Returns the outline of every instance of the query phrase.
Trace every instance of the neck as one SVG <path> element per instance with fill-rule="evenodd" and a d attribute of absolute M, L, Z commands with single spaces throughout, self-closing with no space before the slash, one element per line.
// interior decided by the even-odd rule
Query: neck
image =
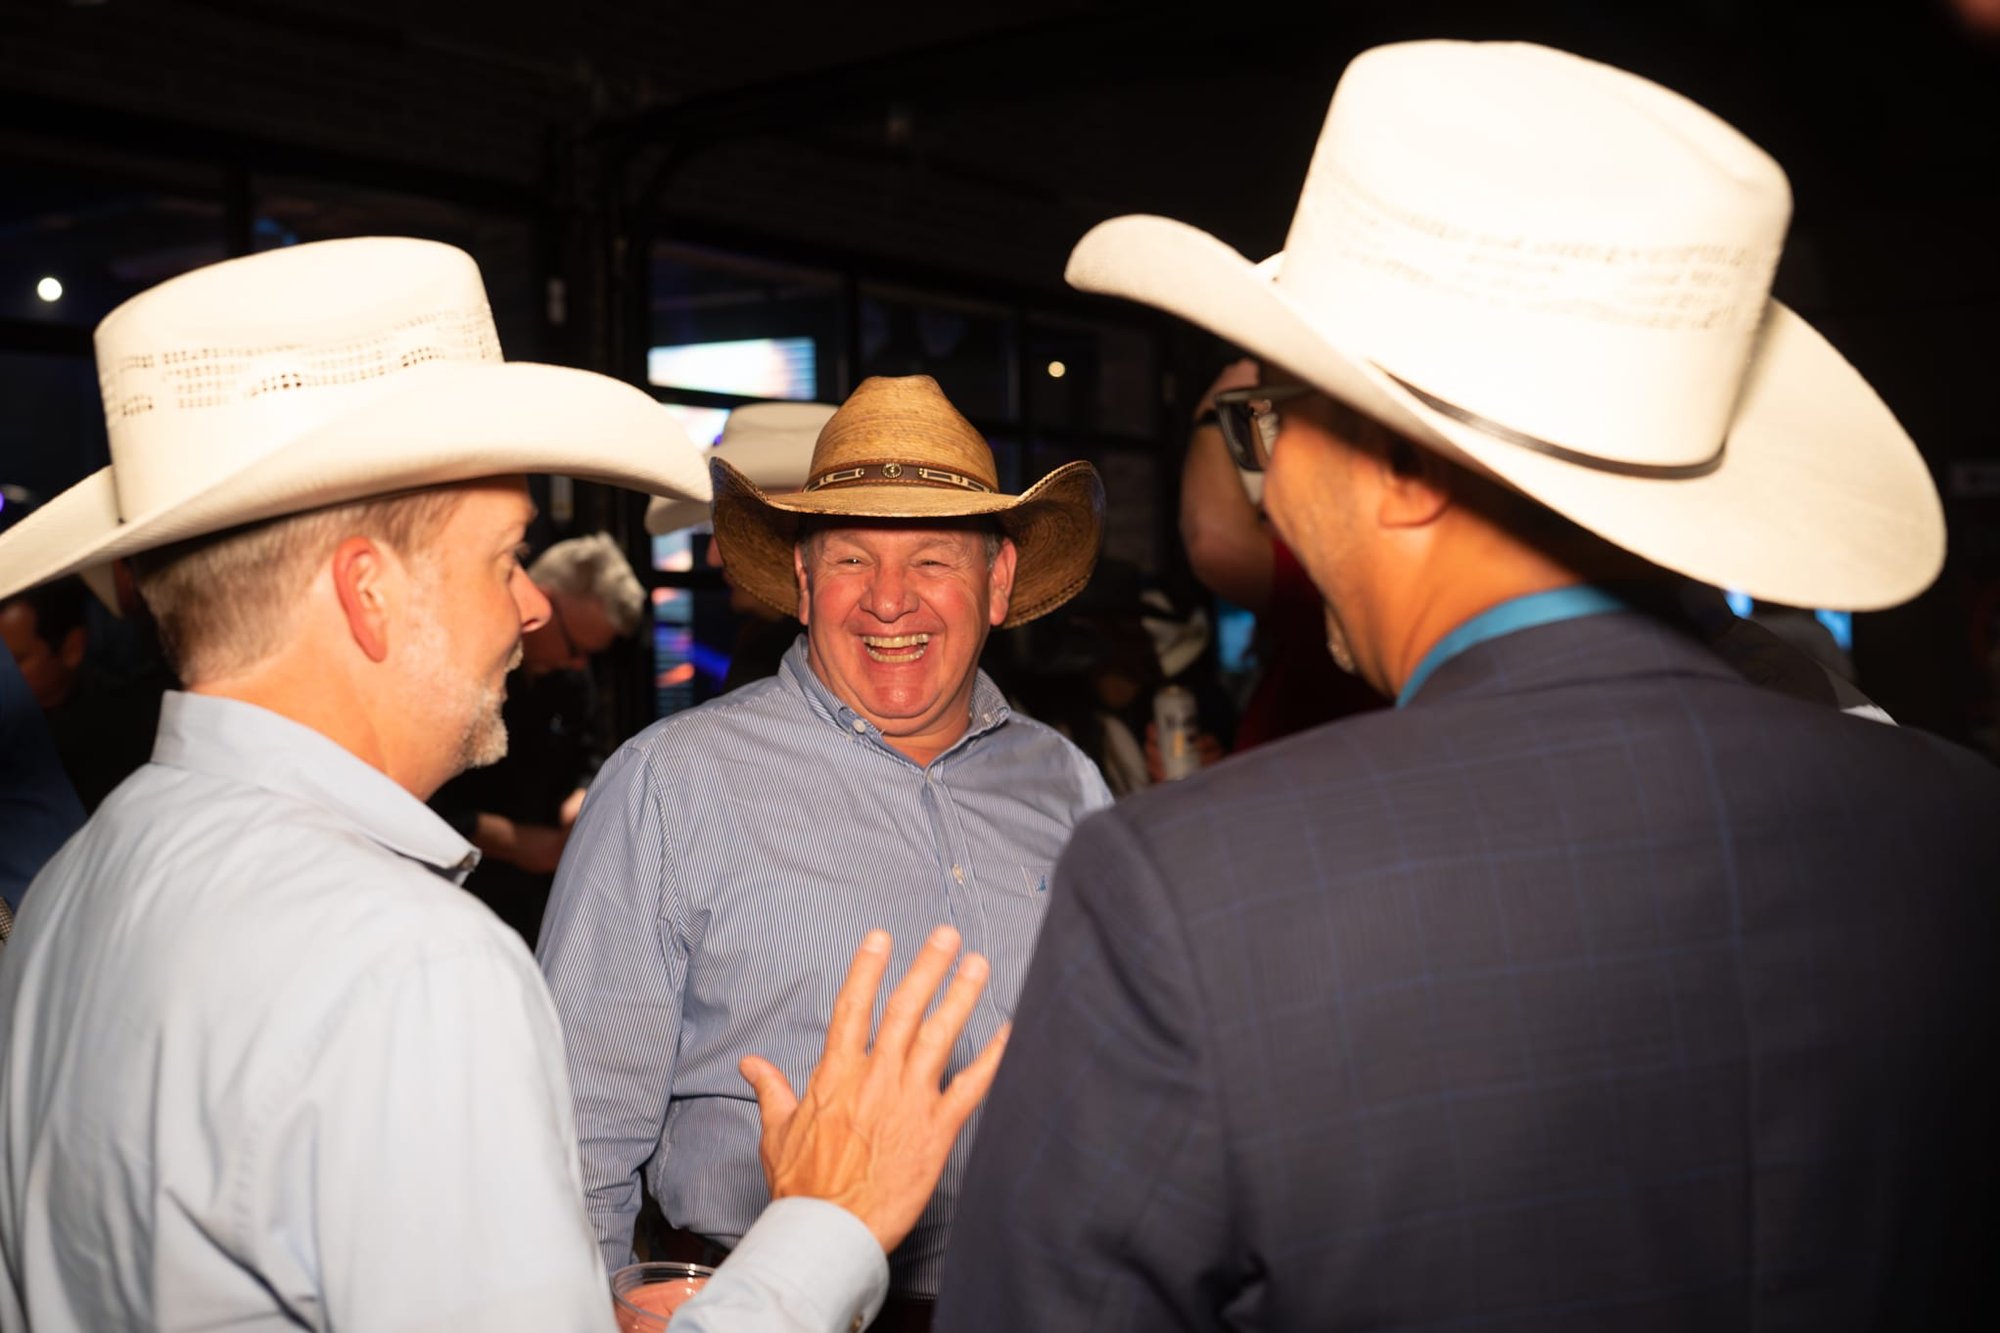
<path fill-rule="evenodd" d="M 1400 587 L 1389 589 L 1378 603 L 1388 609 L 1381 670 L 1388 696 L 1396 697 L 1432 647 L 1457 627 L 1492 608 L 1521 597 L 1597 581 L 1618 574 L 1617 561 L 1631 558 L 1593 541 L 1570 550 L 1541 548 L 1527 543 L 1498 526 L 1463 511 L 1453 511 L 1434 543 L 1409 567 Z"/>
<path fill-rule="evenodd" d="M 317 731 L 384 774 L 422 800 L 427 798 L 444 779 L 420 770 L 401 755 L 396 740 L 398 729 L 385 723 L 346 675 L 304 662 L 300 654 L 281 654 L 231 676 L 189 684 L 188 692 L 250 703 Z"/>
<path fill-rule="evenodd" d="M 928 767 L 930 763 L 954 744 L 963 736 L 965 728 L 960 728 L 958 732 L 947 739 L 941 741 L 935 738 L 897 737 L 884 734 L 884 742 L 920 767 Z"/>
<path fill-rule="evenodd" d="M 1442 639 L 1463 624 L 1497 606 L 1521 597 L 1589 582 L 1574 570 L 1558 575 L 1552 570 L 1548 577 L 1497 583 L 1452 595 L 1418 595 L 1404 631 L 1395 643 L 1386 666 L 1389 696 L 1394 698 L 1408 681 L 1420 662 Z"/>

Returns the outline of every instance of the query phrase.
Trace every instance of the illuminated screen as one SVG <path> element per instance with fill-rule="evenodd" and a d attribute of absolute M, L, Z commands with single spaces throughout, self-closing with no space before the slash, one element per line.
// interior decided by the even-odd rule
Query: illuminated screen
<path fill-rule="evenodd" d="M 738 340 L 655 347 L 648 352 L 648 382 L 656 386 L 764 398 L 809 401 L 817 394 L 816 347 L 812 337 Z"/>

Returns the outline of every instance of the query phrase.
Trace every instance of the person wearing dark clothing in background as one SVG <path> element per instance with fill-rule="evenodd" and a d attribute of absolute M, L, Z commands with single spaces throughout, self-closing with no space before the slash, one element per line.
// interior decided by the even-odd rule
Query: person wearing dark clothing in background
<path fill-rule="evenodd" d="M 70 781 L 87 811 L 93 811 L 113 789 L 150 758 L 164 694 L 176 683 L 164 668 L 132 678 L 118 678 L 91 659 L 86 609 L 90 596 L 82 580 L 74 575 L 0 601 L 0 636 L 45 713 L 49 732 Z"/>
<path fill-rule="evenodd" d="M 0 905 L 4 905 L 6 920 L 0 924 L 0 942 L 10 933 L 12 910 L 20 906 L 23 892 L 45 862 L 85 820 L 85 813 L 60 764 L 38 706 L 11 654 L 0 653 L 0 831 Z"/>
<path fill-rule="evenodd" d="M 552 604 L 548 622 L 524 634 L 521 663 L 508 677 L 503 716 L 510 739 L 507 756 L 491 766 L 471 769 L 444 785 L 431 799 L 430 805 L 481 851 L 482 858 L 465 885 L 533 946 L 555 871 L 588 784 L 609 751 L 596 723 L 596 694 L 588 669 L 589 659 L 638 626 L 644 607 L 644 593 L 622 552 L 606 533 L 556 543 L 534 561 L 528 575 Z"/>

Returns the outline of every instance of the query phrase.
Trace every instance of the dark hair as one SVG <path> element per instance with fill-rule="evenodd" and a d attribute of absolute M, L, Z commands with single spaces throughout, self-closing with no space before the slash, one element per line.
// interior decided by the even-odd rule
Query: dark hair
<path fill-rule="evenodd" d="M 80 577 L 71 575 L 0 600 L 0 610 L 19 603 L 27 606 L 34 612 L 36 633 L 52 653 L 60 651 L 63 642 L 71 631 L 85 624 L 87 588 Z"/>

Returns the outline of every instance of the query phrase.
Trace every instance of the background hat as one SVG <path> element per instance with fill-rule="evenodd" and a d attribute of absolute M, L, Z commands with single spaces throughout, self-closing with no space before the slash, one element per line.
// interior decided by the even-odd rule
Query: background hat
<path fill-rule="evenodd" d="M 555 472 L 667 495 L 700 498 L 709 493 L 700 453 L 668 412 L 643 391 L 607 377 L 571 368 L 503 361 L 477 265 L 453 246 L 405 238 L 360 238 L 299 245 L 215 264 L 172 279 L 119 305 L 96 328 L 96 355 L 113 463 L 45 504 L 0 537 L 0 596 L 118 557 L 255 521 L 404 490 L 518 472 Z"/>
<path fill-rule="evenodd" d="M 928 376 L 867 378 L 821 429 L 802 489 L 769 495 L 725 458 L 713 461 L 715 535 L 728 575 L 737 585 L 784 615 L 795 614 L 799 598 L 792 556 L 802 516 L 913 520 L 992 516 L 1018 548 L 1017 569 L 1005 629 L 1032 619 L 1072 598 L 1087 582 L 1101 543 L 1103 489 L 1095 469 L 1085 461 L 1059 466 L 1017 497 L 1000 493 L 992 449 Z"/>
<path fill-rule="evenodd" d="M 803 486 L 808 478 L 812 453 L 820 430 L 837 409 L 829 404 L 792 402 L 759 402 L 738 407 L 729 413 L 720 438 L 708 452 L 707 459 L 724 458 L 744 475 L 766 490 L 789 491 Z M 648 506 L 644 521 L 649 534 L 662 535 L 709 521 L 709 505 L 702 500 L 655 498 Z"/>
<path fill-rule="evenodd" d="M 1074 249 L 1066 275 L 1074 287 L 1128 297 L 1185 317 L 1433 449 L 1469 463 L 1624 548 L 1695 579 L 1793 605 L 1872 609 L 1908 600 L 1934 580 L 1944 555 L 1943 512 L 1926 464 L 1879 397 L 1831 346 L 1768 293 L 1790 213 L 1790 190 L 1780 167 L 1734 128 L 1682 97 L 1625 72 L 1540 46 L 1419 41 L 1374 49 L 1353 60 L 1337 88 L 1283 252 L 1256 266 L 1211 235 L 1163 217 L 1122 217 L 1097 226 Z"/>
<path fill-rule="evenodd" d="M 1211 636 L 1208 615 L 1200 606 L 1184 609 L 1177 606 L 1164 590 L 1152 587 L 1141 594 L 1142 622 L 1153 643 L 1163 677 L 1172 680 L 1198 660 L 1207 647 Z"/>

